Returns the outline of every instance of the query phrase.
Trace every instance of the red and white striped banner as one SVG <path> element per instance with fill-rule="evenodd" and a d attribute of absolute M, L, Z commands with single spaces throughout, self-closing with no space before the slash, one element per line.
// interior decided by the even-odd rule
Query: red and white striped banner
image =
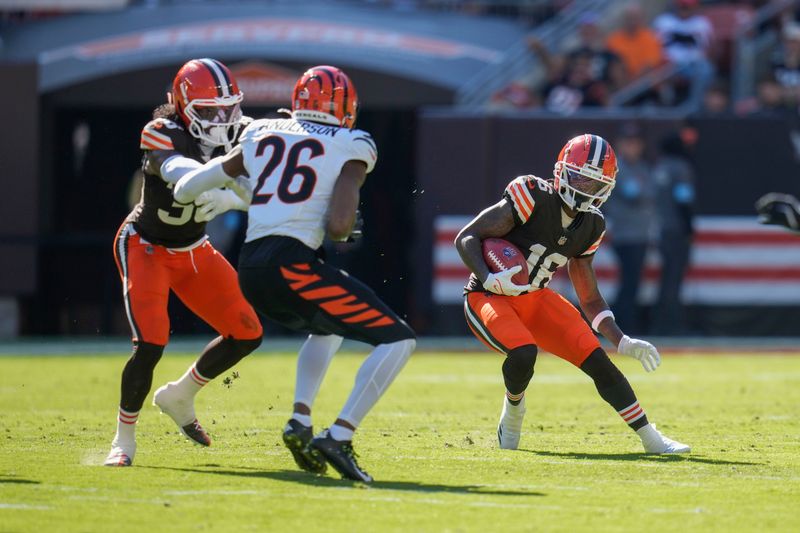
<path fill-rule="evenodd" d="M 695 221 L 696 231 L 689 269 L 683 287 L 682 296 L 684 303 L 712 305 L 800 305 L 800 236 L 778 227 L 760 225 L 754 217 L 710 217 L 698 217 Z M 435 224 L 433 299 L 438 304 L 461 304 L 462 290 L 469 273 L 461 261 L 453 242 L 458 231 L 472 219 L 468 216 L 449 215 L 437 217 Z M 618 266 L 610 243 L 603 243 L 595 258 L 594 264 L 601 291 L 609 301 L 613 301 L 617 288 Z M 651 249 L 648 253 L 642 286 L 639 298 L 642 303 L 652 303 L 656 297 L 660 275 L 660 260 L 656 249 Z M 571 298 L 575 297 L 564 267 L 556 273 L 549 287 Z"/>

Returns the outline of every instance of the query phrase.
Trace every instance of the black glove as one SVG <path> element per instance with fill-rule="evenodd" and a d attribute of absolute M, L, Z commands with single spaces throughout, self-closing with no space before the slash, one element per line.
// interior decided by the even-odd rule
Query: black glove
<path fill-rule="evenodd" d="M 784 226 L 794 231 L 800 232 L 800 203 L 793 195 L 778 193 L 767 193 L 756 201 L 755 208 L 759 216 L 759 222 L 763 224 L 771 224 Z"/>
<path fill-rule="evenodd" d="M 361 211 L 357 209 L 356 214 L 356 218 L 352 229 L 350 234 L 345 242 L 350 243 L 356 242 L 358 240 L 363 236 L 363 227 L 364 223 Z"/>

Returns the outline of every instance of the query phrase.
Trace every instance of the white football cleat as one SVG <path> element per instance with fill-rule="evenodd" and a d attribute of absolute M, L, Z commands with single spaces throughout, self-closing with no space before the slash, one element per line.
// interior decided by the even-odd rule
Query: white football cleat
<path fill-rule="evenodd" d="M 207 446 L 211 446 L 211 439 L 196 419 L 193 398 L 187 398 L 181 395 L 178 388 L 173 381 L 159 388 L 154 394 L 153 399 L 153 404 L 159 407 L 163 413 L 168 415 L 177 425 L 182 434 L 197 444 Z"/>
<path fill-rule="evenodd" d="M 121 467 L 132 466 L 132 462 L 136 451 L 136 442 L 122 443 L 115 438 L 112 444 L 112 448 L 104 462 L 104 466 L 117 466 Z"/>
<path fill-rule="evenodd" d="M 649 424 L 636 431 L 641 438 L 646 454 L 677 454 L 688 453 L 692 450 L 690 446 L 673 440 L 666 437 L 657 430 L 655 424 Z"/>
<path fill-rule="evenodd" d="M 519 404 L 515 406 L 509 403 L 508 399 L 504 395 L 504 401 L 503 408 L 497 431 L 499 446 L 502 449 L 516 450 L 518 448 L 521 435 L 521 431 L 525 413 L 525 398 L 523 397 Z"/>

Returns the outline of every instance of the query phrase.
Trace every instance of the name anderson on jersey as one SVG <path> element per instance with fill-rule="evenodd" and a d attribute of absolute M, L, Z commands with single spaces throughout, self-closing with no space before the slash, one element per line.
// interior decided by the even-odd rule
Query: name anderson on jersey
<path fill-rule="evenodd" d="M 271 131 L 285 131 L 291 133 L 305 133 L 335 137 L 335 135 L 344 129 L 342 127 L 318 124 L 304 121 L 301 123 L 294 120 L 282 119 L 284 120 L 276 120 L 270 123 L 269 127 Z"/>

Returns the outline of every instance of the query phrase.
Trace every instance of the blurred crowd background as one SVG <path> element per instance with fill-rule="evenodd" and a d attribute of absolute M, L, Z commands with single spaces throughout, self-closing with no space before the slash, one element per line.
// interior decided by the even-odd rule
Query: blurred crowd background
<path fill-rule="evenodd" d="M 289 83 L 308 65 L 331 62 L 349 72 L 360 92 L 363 110 L 358 124 L 378 139 L 380 164 L 364 189 L 365 238 L 360 244 L 328 246 L 331 259 L 366 281 L 425 335 L 465 335 L 458 287 L 467 273 L 453 257 L 452 230 L 483 206 L 497 200 L 506 181 L 521 173 L 550 177 L 558 148 L 570 135 L 590 130 L 608 136 L 620 159 L 619 183 L 605 209 L 610 234 L 598 263 L 599 279 L 624 329 L 639 335 L 793 335 L 800 312 L 800 237 L 758 227 L 751 205 L 760 194 L 773 190 L 798 193 L 800 147 L 800 2 L 791 0 L 702 1 L 698 0 L 611 1 L 571 0 L 464 1 L 452 0 L 274 1 L 173 0 L 0 0 L 0 93 L 13 109 L 1 139 L 5 197 L 0 208 L 0 335 L 125 335 L 127 329 L 111 248 L 114 232 L 140 194 L 138 131 L 159 103 L 177 67 L 192 57 L 213 56 L 231 66 L 245 92 L 244 112 L 257 117 L 273 112 L 288 100 Z M 208 226 L 213 241 L 235 262 L 244 224 L 243 213 L 230 213 Z M 173 301 L 174 334 L 200 333 L 207 328 Z M 555 285 L 569 292 L 564 278 Z"/>

